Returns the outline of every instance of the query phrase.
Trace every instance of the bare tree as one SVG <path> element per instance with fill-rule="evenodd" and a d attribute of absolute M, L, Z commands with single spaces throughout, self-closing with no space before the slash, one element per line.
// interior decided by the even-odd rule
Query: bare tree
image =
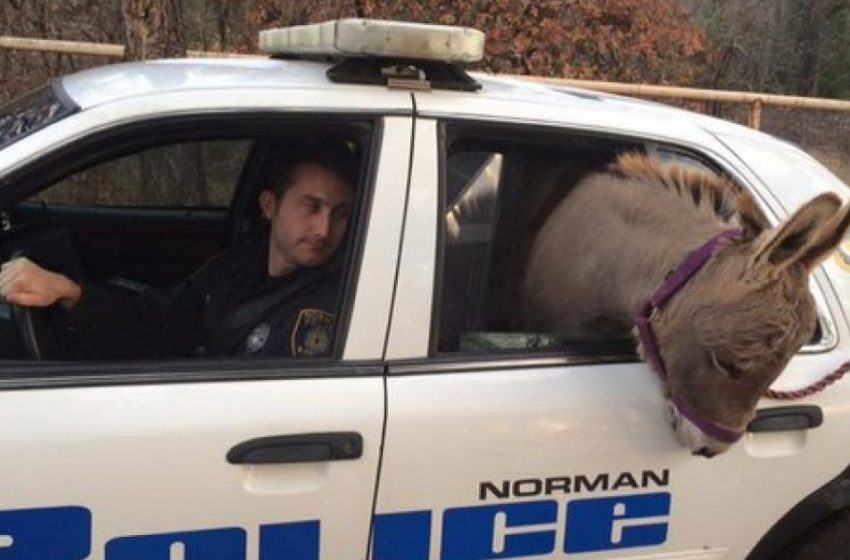
<path fill-rule="evenodd" d="M 220 0 L 215 4 L 216 14 L 216 25 L 218 32 L 218 40 L 219 48 L 224 48 L 224 46 L 228 44 L 228 35 L 229 23 L 231 19 L 231 10 L 232 4 L 231 0 Z"/>
<path fill-rule="evenodd" d="M 827 11 L 827 0 L 811 0 L 807 2 L 802 2 L 798 8 L 797 27 L 797 49 L 799 53 L 800 62 L 797 74 L 796 93 L 803 95 L 815 95 L 818 90 L 819 57 L 821 50 L 821 31 Z"/>
<path fill-rule="evenodd" d="M 183 35 L 182 11 L 181 0 L 121 0 L 125 35 L 125 60 L 143 60 L 151 58 L 179 57 L 185 56 L 186 47 Z"/>

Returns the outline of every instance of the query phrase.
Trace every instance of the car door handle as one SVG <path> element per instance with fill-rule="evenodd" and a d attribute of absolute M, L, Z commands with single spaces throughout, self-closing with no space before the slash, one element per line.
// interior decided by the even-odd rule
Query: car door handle
<path fill-rule="evenodd" d="M 815 405 L 802 405 L 798 406 L 788 406 L 760 409 L 756 410 L 756 417 L 748 424 L 747 431 L 752 432 L 770 432 L 800 430 L 810 429 L 820 426 L 823 421 L 823 414 L 821 408 Z"/>
<path fill-rule="evenodd" d="M 329 432 L 260 437 L 240 443 L 229 450 L 225 459 L 231 464 L 271 464 L 294 463 L 358 459 L 363 453 L 363 440 L 361 434 L 354 432 Z"/>

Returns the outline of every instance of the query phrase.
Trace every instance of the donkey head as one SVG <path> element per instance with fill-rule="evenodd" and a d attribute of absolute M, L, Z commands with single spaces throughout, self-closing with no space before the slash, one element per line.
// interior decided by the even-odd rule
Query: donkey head
<path fill-rule="evenodd" d="M 850 222 L 850 206 L 841 209 L 840 199 L 832 194 L 822 194 L 806 204 L 779 227 L 760 230 L 751 228 L 739 239 L 722 248 L 652 320 L 660 353 L 668 371 L 666 390 L 668 400 L 683 403 L 700 418 L 732 431 L 741 432 L 752 418 L 757 402 L 799 348 L 813 335 L 816 324 L 816 308 L 808 287 L 810 271 L 839 244 Z M 708 435 L 671 405 L 671 419 L 680 440 L 696 454 L 711 456 L 726 450 L 731 445 Z"/>

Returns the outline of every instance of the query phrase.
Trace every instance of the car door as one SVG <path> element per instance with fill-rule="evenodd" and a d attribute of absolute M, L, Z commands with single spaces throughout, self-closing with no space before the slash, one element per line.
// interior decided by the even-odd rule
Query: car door
<path fill-rule="evenodd" d="M 572 132 L 542 121 L 525 126 L 501 123 L 492 118 L 454 120 L 451 100 L 436 96 L 420 98 L 408 216 L 418 208 L 439 208 L 437 216 L 418 216 L 406 226 L 394 317 L 388 345 L 388 415 L 376 513 L 374 559 L 478 559 L 527 557 L 660 558 L 743 558 L 778 519 L 804 497 L 842 471 L 847 461 L 829 454 L 830 436 L 839 437 L 846 428 L 761 430 L 754 427 L 734 449 L 712 460 L 692 455 L 678 443 L 667 422 L 659 379 L 636 355 L 629 339 L 559 347 L 546 334 L 522 332 L 503 312 L 518 305 L 510 278 L 520 275 L 514 257 L 524 246 L 515 226 L 531 225 L 554 199 L 534 194 L 533 185 L 547 181 L 569 184 L 619 151 L 647 147 L 639 135 L 595 136 L 584 122 Z M 829 352 L 847 327 L 830 308 L 820 273 L 812 286 L 820 309 L 821 333 L 789 366 L 779 383 L 810 378 L 809 371 L 829 372 L 840 363 L 840 352 Z M 842 396 L 834 391 L 803 404 L 832 413 L 842 427 L 847 424 L 837 408 Z M 516 118 L 509 103 L 490 108 L 503 119 Z M 781 404 L 765 400 L 759 406 L 782 414 Z M 511 195 L 503 187 L 513 181 L 524 193 Z"/>
<path fill-rule="evenodd" d="M 408 174 L 411 132 L 408 95 L 399 93 L 373 96 L 356 115 L 367 140 L 353 224 L 347 244 L 346 282 L 339 309 L 335 349 L 331 358 L 283 360 L 203 359 L 156 361 L 36 361 L 3 358 L 0 362 L 0 446 L 6 459 L 0 462 L 0 557 L 46 559 L 242 560 L 247 559 L 347 559 L 366 555 L 381 446 L 385 404 L 383 355 Z M 78 113 L 9 147 L 0 179 L 14 174 L 5 203 L 14 204 L 30 173 L 69 159 L 76 145 L 87 145 L 92 130 L 101 136 L 100 147 L 139 137 L 140 130 L 154 138 L 162 116 L 156 113 L 156 104 L 121 101 L 115 106 Z M 280 108 L 258 107 L 256 98 L 208 93 L 203 116 L 240 121 L 238 106 L 269 126 L 286 127 L 289 120 L 330 123 L 346 117 L 327 92 L 306 90 L 285 101 L 295 107 L 281 117 Z M 163 107 L 173 125 L 182 113 L 198 122 L 190 107 L 177 110 Z M 383 116 L 380 105 L 390 105 L 395 116 Z M 120 114 L 118 128 L 109 122 Z"/>

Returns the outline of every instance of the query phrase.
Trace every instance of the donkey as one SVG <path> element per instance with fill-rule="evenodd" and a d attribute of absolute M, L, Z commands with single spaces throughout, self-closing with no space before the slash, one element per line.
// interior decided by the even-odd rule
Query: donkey
<path fill-rule="evenodd" d="M 838 245 L 850 223 L 850 205 L 843 207 L 838 196 L 828 193 L 815 197 L 777 227 L 770 227 L 759 212 L 753 199 L 730 181 L 708 171 L 673 164 L 667 165 L 640 153 L 622 154 L 607 171 L 587 176 L 557 205 L 534 239 L 526 264 L 522 291 L 527 329 L 556 333 L 567 338 L 603 338 L 631 331 L 637 339 L 639 353 L 662 376 L 672 424 L 680 441 L 695 454 L 710 457 L 726 450 L 739 438 L 754 415 L 756 404 L 796 351 L 812 336 L 816 325 L 816 308 L 808 286 L 810 271 Z"/>

